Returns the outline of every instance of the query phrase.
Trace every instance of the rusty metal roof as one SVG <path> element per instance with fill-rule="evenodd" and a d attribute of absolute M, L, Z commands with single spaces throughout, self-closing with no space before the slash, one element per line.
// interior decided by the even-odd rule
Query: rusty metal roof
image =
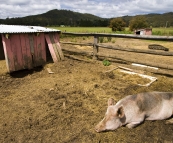
<path fill-rule="evenodd" d="M 30 26 L 14 25 L 0 25 L 0 33 L 31 33 L 46 32 L 60 32 L 60 30 L 48 28 L 43 27 L 39 26 Z"/>

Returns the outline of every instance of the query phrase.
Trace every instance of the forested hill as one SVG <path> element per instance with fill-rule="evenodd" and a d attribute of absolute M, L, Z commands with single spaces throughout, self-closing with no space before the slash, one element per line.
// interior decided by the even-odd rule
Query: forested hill
<path fill-rule="evenodd" d="M 1 18 L 0 23 L 1 24 L 5 24 L 22 25 L 31 25 L 51 26 L 58 26 L 62 25 L 69 26 L 89 26 L 87 27 L 94 26 L 108 26 L 108 23 L 109 19 L 107 19 L 101 18 L 91 14 L 84 14 L 67 10 L 59 10 L 55 9 L 53 10 L 52 10 L 42 14 L 29 16 L 20 18 L 9 18 L 2 20 Z"/>
<path fill-rule="evenodd" d="M 156 27 L 165 27 L 165 26 L 169 27 L 173 26 L 173 12 L 168 12 L 170 13 L 158 14 L 147 14 L 142 16 L 146 17 L 147 23 L 148 21 L 149 26 Z M 130 21 L 134 16 L 123 16 L 122 19 L 126 22 L 126 26 L 128 26 Z"/>
<path fill-rule="evenodd" d="M 62 25 L 69 26 L 94 27 L 98 26 L 99 27 L 104 27 L 109 26 L 109 23 L 111 18 L 107 19 L 103 18 L 90 14 L 84 14 L 67 10 L 59 10 L 56 9 L 52 10 L 42 14 L 29 16 L 18 18 L 12 18 L 0 19 L 0 24 L 4 24 L 21 25 L 30 25 L 50 26 L 58 26 Z M 149 26 L 156 27 L 163 27 L 167 26 L 168 27 L 173 26 L 173 12 L 168 12 L 170 13 L 158 14 L 147 14 L 142 16 L 145 16 L 149 25 Z M 129 26 L 129 21 L 134 17 L 132 16 L 122 16 L 123 20 L 126 22 L 126 26 Z"/>

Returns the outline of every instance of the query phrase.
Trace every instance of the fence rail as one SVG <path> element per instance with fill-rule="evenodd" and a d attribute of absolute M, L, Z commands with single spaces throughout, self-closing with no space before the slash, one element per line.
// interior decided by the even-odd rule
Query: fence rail
<path fill-rule="evenodd" d="M 87 36 L 102 37 L 111 37 L 124 38 L 128 38 L 139 39 L 148 40 L 152 40 L 167 41 L 173 41 L 173 36 L 162 36 L 146 35 L 141 35 L 125 34 L 116 34 L 100 33 L 74 33 L 66 32 L 62 32 L 62 34 L 67 35 L 82 36 Z"/>
<path fill-rule="evenodd" d="M 99 56 L 103 57 L 103 56 L 126 61 L 140 63 L 138 64 L 143 64 L 158 67 L 164 69 L 168 69 L 173 70 L 173 66 L 171 65 L 157 64 L 159 63 L 153 64 L 141 61 L 136 61 L 132 59 L 126 59 L 120 58 L 115 55 L 111 54 L 112 55 L 105 55 L 98 53 L 99 51 L 99 47 L 104 48 L 115 50 L 117 50 L 129 52 L 141 53 L 148 54 L 166 56 L 173 56 L 173 52 L 161 52 L 149 50 L 135 49 L 131 48 L 127 48 L 117 47 L 101 44 L 99 44 L 99 37 L 111 37 L 124 38 L 128 38 L 146 40 L 150 40 L 167 41 L 172 41 L 173 43 L 173 36 L 160 36 L 146 35 L 142 35 L 124 34 L 116 34 L 98 33 L 72 33 L 62 32 L 63 35 L 80 36 L 93 36 L 94 38 L 93 43 L 80 43 L 66 42 L 62 42 L 60 43 L 67 44 L 75 45 L 88 46 L 93 46 L 93 51 L 92 53 L 93 59 L 97 59 Z"/>

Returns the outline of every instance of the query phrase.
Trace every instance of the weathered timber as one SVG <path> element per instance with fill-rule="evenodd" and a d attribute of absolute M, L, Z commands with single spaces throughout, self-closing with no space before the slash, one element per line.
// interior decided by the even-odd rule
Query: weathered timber
<path fill-rule="evenodd" d="M 148 62 L 140 61 L 126 57 L 124 58 L 120 58 L 113 54 L 109 54 L 108 56 L 108 54 L 104 54 L 98 53 L 97 55 L 100 60 L 100 58 L 102 59 L 106 58 L 104 57 L 108 58 L 115 59 L 121 61 L 123 61 L 127 63 L 136 63 L 145 65 L 159 68 L 164 69 L 173 70 L 173 66 L 172 65 L 168 65 L 156 63 L 152 63 Z M 72 54 L 80 55 L 93 56 L 93 53 L 91 52 L 87 52 L 78 50 L 74 50 L 70 49 L 71 50 L 65 49 L 63 49 L 64 52 L 68 52 Z M 104 58 L 102 58 L 103 56 Z M 113 61 L 115 60 L 111 60 Z M 110 59 L 109 60 L 111 61 Z"/>
<path fill-rule="evenodd" d="M 162 74 L 160 75 L 165 75 L 173 77 L 173 72 L 172 74 L 173 67 L 172 69 L 169 65 L 168 67 L 164 65 L 155 65 L 150 63 L 146 63 L 146 65 L 151 66 L 156 66 L 161 69 L 157 70 L 155 70 L 149 69 L 149 70 L 145 68 L 137 68 L 136 66 L 136 69 L 141 70 L 149 71 L 153 73 Z M 129 60 L 121 58 L 118 58 L 114 56 L 109 56 L 108 58 L 108 56 L 104 54 L 105 55 L 101 54 L 103 55 L 99 54 L 96 55 L 100 55 L 98 57 L 99 60 L 104 60 L 106 56 L 106 58 L 110 61 L 112 62 L 116 62 L 122 64 L 128 64 L 126 65 L 132 68 L 135 68 L 131 66 L 130 63 L 134 63 L 134 61 L 133 60 Z M 72 57 L 68 56 L 70 54 L 86 56 L 93 56 L 93 53 L 91 52 L 86 52 L 78 50 L 66 49 L 62 49 L 64 53 L 69 53 L 67 54 L 63 54 L 67 57 L 71 58 Z M 136 62 L 140 64 L 144 64 L 143 62 L 135 61 Z"/>
<path fill-rule="evenodd" d="M 127 58 L 120 58 L 112 54 L 106 55 L 107 54 L 102 54 L 98 53 L 97 55 L 100 57 L 101 56 L 102 57 L 106 57 L 120 60 L 133 63 L 143 64 L 149 66 L 158 67 L 159 68 L 173 70 L 173 66 L 172 65 L 168 65 L 156 63 L 152 63 L 148 62 L 140 61 L 126 57 Z"/>
<path fill-rule="evenodd" d="M 129 48 L 115 47 L 107 45 L 97 44 L 98 47 L 109 49 L 117 50 L 129 52 L 141 53 L 152 54 L 156 55 L 169 56 L 173 56 L 173 52 L 163 52 L 165 51 L 161 52 L 148 50 L 137 49 Z"/>
<path fill-rule="evenodd" d="M 96 60 L 98 59 L 97 54 L 99 50 L 97 45 L 99 38 L 98 40 L 98 36 L 94 36 L 94 40 L 93 51 L 93 59 Z"/>
<path fill-rule="evenodd" d="M 59 34 L 57 33 L 53 33 L 53 38 L 57 46 L 57 48 L 59 55 L 62 61 L 63 59 L 64 61 L 64 56 L 62 52 L 62 49 L 59 42 L 60 41 L 59 38 Z"/>
<path fill-rule="evenodd" d="M 71 54 L 81 55 L 86 56 L 93 56 L 93 52 L 87 52 L 78 50 L 74 50 L 70 49 L 71 50 L 67 49 L 61 49 L 65 52 L 67 52 Z"/>
<path fill-rule="evenodd" d="M 54 62 L 56 63 L 58 60 L 58 59 L 54 50 L 53 44 L 51 42 L 50 38 L 48 34 L 45 34 L 45 36 L 48 46 L 50 53 Z"/>
<path fill-rule="evenodd" d="M 89 63 L 93 63 L 93 60 L 87 60 L 83 58 L 80 58 L 76 56 L 67 54 L 64 54 L 65 56 L 74 60 L 81 61 Z"/>
<path fill-rule="evenodd" d="M 62 32 L 62 34 L 67 35 L 82 36 L 90 36 L 105 37 L 112 37 L 125 38 L 140 39 L 148 40 L 152 40 L 167 41 L 173 41 L 173 36 L 163 36 L 147 35 L 142 35 L 126 34 L 117 34 L 101 33 L 76 33 L 66 32 Z"/>
<path fill-rule="evenodd" d="M 68 42 L 62 42 L 62 41 L 59 43 L 64 44 L 76 45 L 85 46 L 93 46 L 93 43 L 80 43 Z"/>
<path fill-rule="evenodd" d="M 49 35 L 53 48 L 55 53 L 58 60 L 59 61 L 60 60 L 60 56 L 58 51 L 56 43 L 54 42 L 53 35 L 52 33 L 49 33 Z"/>

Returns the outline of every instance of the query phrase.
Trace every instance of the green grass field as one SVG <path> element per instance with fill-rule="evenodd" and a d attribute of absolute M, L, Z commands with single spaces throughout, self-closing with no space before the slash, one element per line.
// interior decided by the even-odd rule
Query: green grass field
<path fill-rule="evenodd" d="M 84 33 L 112 33 L 111 28 L 105 27 L 49 27 L 51 28 L 58 29 L 62 31 L 63 32 L 69 32 Z"/>
<path fill-rule="evenodd" d="M 63 32 L 69 32 L 84 33 L 113 33 L 112 31 L 111 28 L 107 27 L 49 27 L 51 28 L 61 30 Z M 152 28 L 152 34 L 155 35 L 160 35 L 173 36 L 173 27 L 169 28 Z M 125 27 L 125 31 L 121 31 L 120 33 L 120 31 L 114 32 L 114 33 L 123 34 L 132 34 L 134 33 L 128 30 L 130 29 L 126 28 Z"/>

